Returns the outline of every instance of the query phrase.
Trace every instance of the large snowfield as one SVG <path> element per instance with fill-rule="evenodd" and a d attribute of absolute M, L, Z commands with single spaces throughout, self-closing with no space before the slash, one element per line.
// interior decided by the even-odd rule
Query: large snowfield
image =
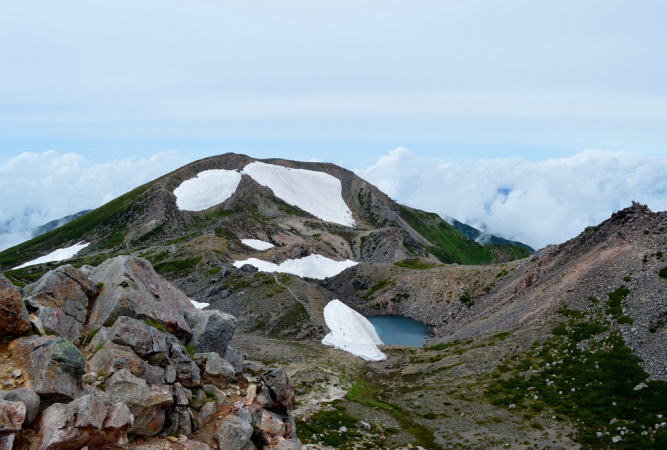
<path fill-rule="evenodd" d="M 316 279 L 323 279 L 335 276 L 346 269 L 359 263 L 349 260 L 338 261 L 319 255 L 314 254 L 300 259 L 290 259 L 278 264 L 254 258 L 250 258 L 245 260 L 234 262 L 234 266 L 238 268 L 246 264 L 250 264 L 263 272 L 271 272 L 288 273 L 302 277 L 306 277 Z"/>
<path fill-rule="evenodd" d="M 335 298 L 324 307 L 324 317 L 326 324 L 331 331 L 322 339 L 322 344 L 334 347 L 360 357 L 368 361 L 381 361 L 387 358 L 385 354 L 379 350 L 378 345 L 384 345 L 371 322 L 362 315 Z"/>
<path fill-rule="evenodd" d="M 202 211 L 223 202 L 232 196 L 235 192 L 241 180 L 241 173 L 233 170 L 222 170 L 214 169 L 203 171 L 198 173 L 195 178 L 189 179 L 181 183 L 174 191 L 178 208 L 182 210 L 193 211 Z"/>
<path fill-rule="evenodd" d="M 69 259 L 76 255 L 78 252 L 87 247 L 90 244 L 86 242 L 80 242 L 69 247 L 58 249 L 48 254 L 35 259 L 13 268 L 14 270 L 38 264 L 62 261 Z"/>
<path fill-rule="evenodd" d="M 274 247 L 274 245 L 268 242 L 256 239 L 241 239 L 241 242 L 245 245 L 256 250 L 264 251 Z"/>
<path fill-rule="evenodd" d="M 243 174 L 250 176 L 258 183 L 271 189 L 276 197 L 309 213 L 322 220 L 353 227 L 355 223 L 351 212 L 342 196 L 342 185 L 339 179 L 323 172 L 301 169 L 296 169 L 253 161 L 245 167 L 242 172 L 231 170 L 208 170 L 198 173 L 196 177 L 182 182 L 174 191 L 179 209 L 191 211 L 201 211 L 222 203 L 234 194 Z"/>

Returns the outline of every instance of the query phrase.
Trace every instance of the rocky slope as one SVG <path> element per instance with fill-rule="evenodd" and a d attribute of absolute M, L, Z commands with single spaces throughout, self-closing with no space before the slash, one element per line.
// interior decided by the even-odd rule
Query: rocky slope
<path fill-rule="evenodd" d="M 302 449 L 295 437 L 294 394 L 286 373 L 279 369 L 267 369 L 244 360 L 243 355 L 229 345 L 237 324 L 234 316 L 216 311 L 197 310 L 183 293 L 156 273 L 147 260 L 120 255 L 94 268 L 89 266 L 79 269 L 66 265 L 49 271 L 36 282 L 20 291 L 0 275 L 0 336 L 4 343 L 0 344 L 2 390 L 0 394 L 0 449 L 154 448 L 195 449 L 242 449 L 257 448 Z"/>

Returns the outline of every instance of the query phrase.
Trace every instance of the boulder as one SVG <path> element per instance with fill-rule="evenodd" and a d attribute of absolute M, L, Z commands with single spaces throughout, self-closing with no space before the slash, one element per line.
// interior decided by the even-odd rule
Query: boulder
<path fill-rule="evenodd" d="M 25 373 L 32 389 L 43 398 L 54 399 L 73 399 L 81 395 L 82 389 L 82 376 L 84 372 L 84 357 L 73 343 L 61 337 L 49 336 L 32 336 L 18 339 L 12 342 L 10 348 L 13 358 L 19 365 L 23 363 Z"/>
<path fill-rule="evenodd" d="M 174 334 L 180 338 L 191 336 L 191 329 L 184 317 L 184 311 L 196 310 L 184 293 L 154 271 L 152 266 L 146 259 L 126 255 L 122 255 L 105 261 L 90 274 L 93 282 L 102 284 L 99 294 L 93 306 L 87 327 L 93 329 L 106 325 L 112 325 L 120 316 L 127 316 L 142 320 L 146 318 L 154 320 L 165 328 L 167 332 Z"/>
<path fill-rule="evenodd" d="M 15 435 L 14 433 L 7 432 L 5 433 L 0 433 L 0 450 L 10 450 L 14 447 Z"/>
<path fill-rule="evenodd" d="M 165 370 L 159 367 L 154 366 L 143 360 L 130 348 L 107 341 L 101 348 L 97 347 L 95 352 L 89 359 L 86 364 L 86 371 L 100 374 L 111 375 L 120 370 L 127 369 L 134 375 L 144 379 L 151 384 L 161 384 L 165 382 Z"/>
<path fill-rule="evenodd" d="M 218 353 L 212 352 L 207 353 L 198 353 L 194 355 L 194 359 L 200 363 L 201 367 L 203 367 L 204 376 L 204 380 L 214 384 L 218 384 L 226 380 L 234 378 L 236 372 L 231 364 L 220 356 Z"/>
<path fill-rule="evenodd" d="M 282 440 L 279 444 L 275 446 L 275 450 L 301 450 L 303 446 L 301 442 L 297 439 L 287 439 L 286 440 Z"/>
<path fill-rule="evenodd" d="M 125 316 L 120 316 L 110 328 L 104 327 L 100 329 L 91 341 L 88 347 L 90 352 L 91 351 L 109 341 L 119 345 L 129 347 L 141 358 L 146 358 L 157 353 L 166 353 L 169 349 L 167 343 L 167 334 L 154 327 L 147 324 L 143 321 Z"/>
<path fill-rule="evenodd" d="M 0 432 L 13 432 L 21 430 L 26 418 L 27 409 L 23 402 L 14 401 L 0 400 Z"/>
<path fill-rule="evenodd" d="M 170 349 L 170 360 L 176 372 L 176 381 L 187 387 L 196 387 L 201 385 L 201 377 L 200 370 L 196 363 L 190 357 L 185 347 L 177 342 L 172 342 Z"/>
<path fill-rule="evenodd" d="M 186 406 L 174 406 L 168 411 L 166 425 L 163 431 L 163 433 L 170 435 L 180 435 L 189 436 L 193 433 L 194 425 L 194 417 L 190 409 Z"/>
<path fill-rule="evenodd" d="M 231 364 L 235 371 L 235 374 L 239 374 L 243 372 L 244 368 L 244 360 L 243 355 L 239 351 L 229 345 L 224 355 L 224 359 Z"/>
<path fill-rule="evenodd" d="M 111 376 L 107 381 L 105 390 L 112 402 L 121 402 L 126 404 L 135 418 L 134 425 L 130 431 L 140 436 L 154 436 L 162 430 L 166 417 L 166 411 L 173 403 L 173 392 L 169 386 L 156 384 L 148 386 L 146 381 L 133 375 L 126 369 L 122 369 Z"/>
<path fill-rule="evenodd" d="M 42 413 L 39 433 L 40 443 L 39 450 L 77 449 L 85 446 L 89 448 L 124 447 L 127 443 L 127 432 L 132 426 L 134 419 L 128 407 L 122 403 L 110 404 L 102 399 L 93 395 L 85 395 L 67 404 L 57 403 L 52 405 Z"/>
<path fill-rule="evenodd" d="M 235 317 L 216 310 L 196 310 L 186 312 L 185 316 L 192 330 L 192 336 L 191 343 L 197 352 L 216 352 L 221 355 L 225 355 L 229 342 L 232 338 L 237 325 L 237 321 Z"/>
<path fill-rule="evenodd" d="M 40 408 L 40 398 L 38 394 L 31 389 L 24 387 L 6 391 L 0 391 L 0 400 L 3 400 L 17 402 L 22 402 L 26 408 L 25 424 L 30 425 L 36 418 Z"/>
<path fill-rule="evenodd" d="M 253 431 L 252 423 L 245 417 L 241 417 L 237 415 L 230 415 L 217 425 L 215 432 L 214 437 L 221 449 L 230 450 L 242 450 L 249 444 Z"/>
<path fill-rule="evenodd" d="M 292 384 L 284 370 L 279 368 L 275 368 L 264 371 L 259 377 L 259 381 L 261 382 L 262 388 L 258 396 L 264 391 L 268 391 L 271 400 L 271 404 L 267 405 L 269 409 L 275 410 L 283 413 L 288 414 L 295 409 L 296 402 Z"/>
<path fill-rule="evenodd" d="M 28 312 L 17 288 L 6 278 L 0 273 L 0 337 L 8 335 L 13 336 L 18 336 L 27 333 L 31 328 Z"/>
<path fill-rule="evenodd" d="M 36 282 L 26 287 L 25 292 L 28 296 L 25 302 L 41 321 L 46 331 L 68 339 L 73 342 L 78 342 L 82 335 L 87 314 L 88 302 L 96 293 L 96 287 L 82 272 L 70 265 L 64 265 L 46 273 Z"/>

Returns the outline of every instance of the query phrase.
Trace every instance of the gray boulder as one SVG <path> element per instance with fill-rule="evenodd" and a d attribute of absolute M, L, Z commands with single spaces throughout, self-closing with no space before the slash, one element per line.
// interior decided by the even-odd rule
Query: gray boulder
<path fill-rule="evenodd" d="M 244 360 L 243 355 L 239 351 L 229 345 L 224 355 L 224 359 L 231 364 L 234 369 L 236 374 L 242 373 L 244 369 Z"/>
<path fill-rule="evenodd" d="M 195 310 L 193 311 L 187 311 L 185 315 L 188 323 L 192 330 L 192 336 L 191 343 L 197 352 L 203 353 L 208 352 L 216 352 L 221 355 L 225 355 L 229 342 L 232 338 L 237 325 L 237 321 L 235 317 L 216 310 Z"/>
<path fill-rule="evenodd" d="M 191 334 L 191 329 L 184 317 L 184 311 L 196 310 L 185 294 L 157 273 L 146 259 L 126 255 L 122 255 L 108 260 L 97 267 L 91 274 L 92 282 L 103 284 L 91 312 L 88 327 L 94 329 L 103 325 L 112 325 L 121 315 L 140 319 L 151 318 L 165 328 L 167 332 L 172 333 L 179 337 L 189 338 Z"/>
<path fill-rule="evenodd" d="M 207 353 L 199 353 L 194 355 L 194 359 L 200 363 L 201 367 L 203 367 L 204 376 L 204 380 L 216 384 L 220 383 L 226 380 L 232 379 L 235 375 L 234 367 L 217 353 L 213 352 Z"/>
<path fill-rule="evenodd" d="M 297 439 L 287 439 L 289 440 L 284 440 L 280 442 L 276 447 L 275 445 L 275 450 L 301 450 L 303 447 L 302 443 Z"/>
<path fill-rule="evenodd" d="M 0 400 L 18 402 L 22 402 L 26 408 L 25 425 L 31 425 L 36 418 L 40 408 L 40 396 L 31 389 L 24 387 L 6 391 L 0 391 Z"/>
<path fill-rule="evenodd" d="M 21 402 L 14 401 L 0 400 L 0 432 L 13 432 L 21 430 L 25 420 L 27 410 L 25 404 Z"/>
<path fill-rule="evenodd" d="M 165 382 L 165 370 L 160 367 L 152 365 L 142 359 L 130 348 L 108 341 L 100 348 L 96 346 L 96 352 L 90 357 L 86 364 L 86 371 L 101 374 L 111 375 L 121 370 L 126 369 L 136 376 L 145 379 L 148 383 L 155 384 L 161 384 Z"/>
<path fill-rule="evenodd" d="M 82 376 L 84 372 L 84 360 L 83 356 L 76 346 L 64 338 L 52 336 L 32 336 L 18 339 L 12 342 L 10 349 L 14 360 L 23 367 L 31 387 L 41 398 L 56 399 L 74 399 L 81 395 L 82 389 Z"/>
<path fill-rule="evenodd" d="M 175 370 L 176 376 L 176 381 L 187 387 L 195 387 L 201 385 L 201 375 L 199 367 L 192 359 L 185 348 L 177 342 L 172 342 L 170 349 L 170 360 Z"/>
<path fill-rule="evenodd" d="M 130 431 L 140 436 L 154 436 L 161 431 L 165 423 L 167 409 L 173 405 L 173 393 L 171 387 L 164 385 L 147 385 L 146 381 L 131 374 L 126 368 L 117 372 L 108 379 L 105 390 L 112 402 L 121 402 L 126 404 L 135 418 L 134 425 Z"/>
<path fill-rule="evenodd" d="M 252 424 L 247 418 L 236 415 L 230 415 L 221 422 L 216 428 L 214 436 L 220 448 L 227 450 L 243 450 L 250 442 L 253 432 Z"/>
<path fill-rule="evenodd" d="M 268 393 L 271 401 L 267 406 L 270 409 L 278 411 L 282 413 L 288 414 L 295 409 L 296 401 L 293 387 L 285 371 L 279 368 L 265 370 L 259 377 L 259 381 L 261 382 L 262 388 L 258 395 L 264 393 Z"/>
<path fill-rule="evenodd" d="M 0 273 L 0 337 L 8 335 L 13 336 L 17 336 L 25 334 L 31 329 L 28 312 L 17 288 Z"/>
<path fill-rule="evenodd" d="M 109 341 L 119 345 L 131 348 L 139 357 L 144 358 L 148 357 L 157 353 L 166 353 L 169 349 L 167 343 L 167 335 L 163 332 L 152 326 L 151 326 L 140 320 L 125 316 L 120 316 L 110 328 L 103 327 L 94 337 L 88 347 L 90 351 Z"/>
<path fill-rule="evenodd" d="M 133 417 L 127 406 L 121 403 L 110 404 L 102 399 L 93 395 L 85 395 L 67 404 L 56 403 L 47 408 L 42 414 L 39 433 L 40 441 L 39 450 L 46 450 L 77 449 L 86 446 L 90 448 L 106 448 L 110 447 L 123 448 L 127 443 L 127 433 L 133 423 Z"/>
<path fill-rule="evenodd" d="M 82 335 L 86 319 L 89 297 L 93 297 L 96 292 L 96 287 L 82 272 L 70 265 L 65 265 L 45 273 L 37 282 L 25 287 L 25 293 L 27 294 L 26 303 L 30 309 L 35 311 L 36 316 L 40 319 L 45 330 L 74 342 L 78 342 Z"/>

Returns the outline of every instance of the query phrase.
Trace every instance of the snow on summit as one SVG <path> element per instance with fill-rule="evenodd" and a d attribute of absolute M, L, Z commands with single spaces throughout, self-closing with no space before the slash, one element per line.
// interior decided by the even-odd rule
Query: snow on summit
<path fill-rule="evenodd" d="M 331 175 L 322 172 L 302 169 L 297 169 L 259 162 L 252 162 L 243 169 L 243 173 L 247 174 L 260 184 L 269 187 L 278 198 L 303 210 L 322 220 L 349 226 L 354 226 L 353 216 L 342 196 L 342 185 L 339 179 Z"/>
<path fill-rule="evenodd" d="M 303 258 L 286 260 L 279 264 L 261 260 L 256 258 L 250 258 L 245 260 L 234 262 L 233 265 L 238 268 L 246 264 L 250 264 L 263 272 L 271 272 L 288 273 L 302 277 L 306 277 L 316 279 L 323 279 L 335 276 L 346 269 L 359 263 L 350 260 L 338 261 L 319 255 L 314 254 Z"/>
<path fill-rule="evenodd" d="M 179 209 L 191 211 L 202 211 L 223 202 L 232 196 L 235 192 L 241 180 L 242 176 L 240 172 L 232 170 L 213 169 L 199 172 L 195 177 L 182 182 L 173 192 L 176 197 L 176 202 Z"/>
<path fill-rule="evenodd" d="M 324 307 L 324 317 L 326 324 L 331 331 L 322 339 L 322 344 L 332 346 L 360 357 L 368 361 L 378 361 L 385 360 L 387 356 L 376 347 L 383 344 L 371 322 L 359 313 L 335 298 Z"/>
<path fill-rule="evenodd" d="M 90 244 L 86 242 L 80 242 L 72 246 L 58 249 L 48 254 L 35 259 L 13 268 L 15 270 L 33 265 L 66 260 L 71 258 Z"/>

